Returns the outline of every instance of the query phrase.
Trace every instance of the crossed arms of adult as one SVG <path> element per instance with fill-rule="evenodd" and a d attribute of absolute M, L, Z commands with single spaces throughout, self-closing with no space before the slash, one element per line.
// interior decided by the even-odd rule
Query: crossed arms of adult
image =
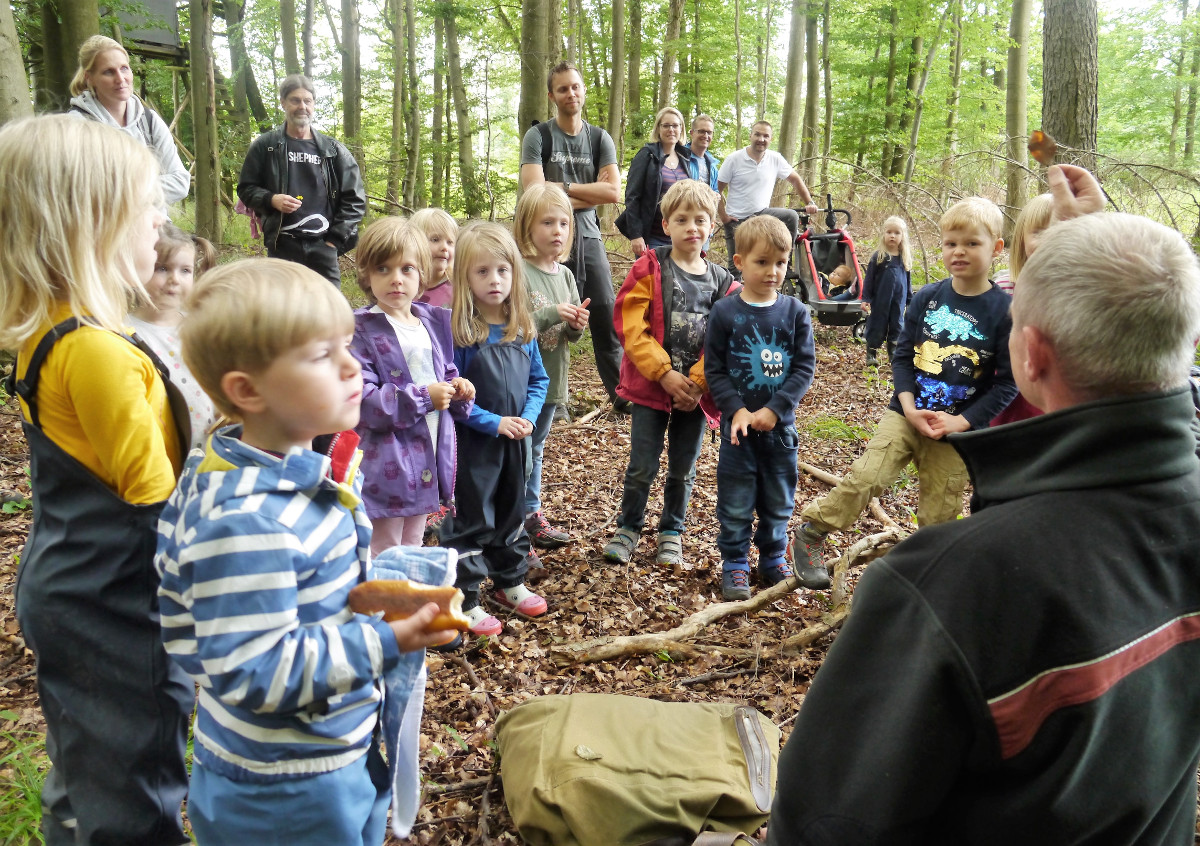
<path fill-rule="evenodd" d="M 589 183 L 571 183 L 568 195 L 574 211 L 581 211 L 600 205 L 617 202 L 619 198 L 620 178 L 616 163 L 600 168 L 596 181 Z M 542 165 L 535 163 L 521 165 L 519 177 L 522 190 L 536 184 L 547 182 Z M 566 186 L 561 183 L 556 183 L 566 190 Z"/>

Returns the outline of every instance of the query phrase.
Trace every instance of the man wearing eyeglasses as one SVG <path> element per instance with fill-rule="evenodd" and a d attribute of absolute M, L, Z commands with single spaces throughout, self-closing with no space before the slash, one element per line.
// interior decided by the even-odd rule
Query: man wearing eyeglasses
<path fill-rule="evenodd" d="M 698 172 L 697 178 L 708 185 L 715 191 L 718 187 L 718 169 L 721 161 L 708 151 L 714 137 L 714 118 L 702 113 L 693 119 L 690 134 L 690 141 L 689 146 L 694 156 Z"/>

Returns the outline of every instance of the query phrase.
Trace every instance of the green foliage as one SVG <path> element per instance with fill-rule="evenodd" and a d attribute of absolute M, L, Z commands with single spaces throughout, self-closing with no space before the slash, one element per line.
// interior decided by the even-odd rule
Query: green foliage
<path fill-rule="evenodd" d="M 40 795 L 49 763 L 44 750 L 44 739 L 41 734 L 27 731 L 0 732 L 0 749 L 6 750 L 0 757 L 0 846 L 21 846 L 44 842 L 39 829 L 41 814 Z M 4 712 L 4 716 L 17 717 L 11 712 Z"/>
<path fill-rule="evenodd" d="M 828 416 L 819 416 L 806 424 L 804 428 L 807 433 L 820 439 L 840 441 L 850 443 L 869 440 L 872 434 L 871 430 L 863 426 L 851 422 Z"/>

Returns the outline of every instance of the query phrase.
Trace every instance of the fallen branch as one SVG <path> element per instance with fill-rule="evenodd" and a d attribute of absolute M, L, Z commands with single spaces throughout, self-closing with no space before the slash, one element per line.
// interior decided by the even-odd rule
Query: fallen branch
<path fill-rule="evenodd" d="M 434 797 L 460 792 L 466 792 L 489 786 L 492 781 L 491 776 L 460 781 L 454 784 L 442 785 L 427 783 L 423 786 L 427 796 Z"/>
<path fill-rule="evenodd" d="M 562 430 L 567 430 L 583 426 L 600 415 L 605 409 L 611 407 L 611 404 L 600 406 L 587 413 L 581 417 L 561 427 Z"/>
<path fill-rule="evenodd" d="M 830 568 L 831 580 L 831 596 L 834 616 L 848 609 L 849 598 L 846 592 L 845 577 L 850 570 L 865 565 L 887 553 L 893 547 L 908 535 L 901 529 L 895 528 L 864 537 L 852 545 L 840 556 L 836 559 Z"/>
<path fill-rule="evenodd" d="M 473 691 L 479 691 L 483 693 L 485 703 L 493 719 L 499 715 L 499 711 L 473 668 L 469 662 L 465 657 L 458 655 L 451 656 L 452 662 L 464 670 L 468 677 Z"/>
<path fill-rule="evenodd" d="M 489 846 L 492 842 L 489 829 L 490 799 L 490 793 L 495 780 L 496 773 L 494 769 L 487 778 L 480 807 L 478 827 L 477 832 L 467 846 L 474 846 L 478 844 L 482 846 Z"/>
<path fill-rule="evenodd" d="M 807 627 L 797 634 L 784 640 L 781 645 L 784 653 L 793 654 L 807 647 L 826 636 L 841 626 L 850 613 L 848 607 L 830 615 L 825 620 Z"/>
<path fill-rule="evenodd" d="M 739 662 L 739 666 L 725 670 L 715 670 L 696 676 L 683 679 L 675 683 L 680 686 L 686 686 L 705 683 L 716 680 L 731 678 L 751 672 L 756 674 L 758 670 L 758 661 L 756 660 L 753 668 L 741 666 L 745 661 Z"/>
<path fill-rule="evenodd" d="M 834 488 L 842 481 L 841 477 L 818 468 L 803 461 L 799 461 L 798 466 L 801 471 Z M 874 517 L 888 528 L 903 529 L 900 525 L 884 511 L 878 499 L 873 497 L 870 501 L 868 507 Z"/>

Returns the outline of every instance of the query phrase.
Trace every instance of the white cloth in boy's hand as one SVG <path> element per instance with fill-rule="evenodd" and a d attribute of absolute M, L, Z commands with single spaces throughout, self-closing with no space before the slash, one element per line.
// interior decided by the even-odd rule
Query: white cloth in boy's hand
<path fill-rule="evenodd" d="M 410 834 L 419 807 L 420 787 L 418 740 L 426 685 L 425 650 L 403 653 L 395 668 L 385 674 L 385 698 L 382 717 L 382 729 L 387 754 L 392 793 L 392 830 L 398 837 L 405 838 Z M 457 550 L 438 547 L 411 547 L 395 546 L 384 551 L 373 560 L 372 579 L 404 579 L 434 586 L 451 586 L 456 581 Z"/>

